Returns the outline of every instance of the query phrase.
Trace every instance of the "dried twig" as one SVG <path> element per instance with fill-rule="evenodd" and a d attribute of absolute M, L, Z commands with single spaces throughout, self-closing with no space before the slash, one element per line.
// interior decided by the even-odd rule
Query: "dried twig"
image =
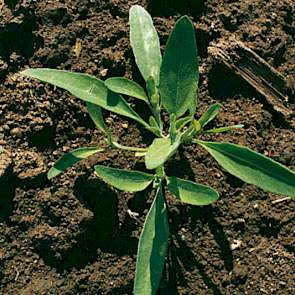
<path fill-rule="evenodd" d="M 217 61 L 222 63 L 254 88 L 258 92 L 262 95 L 275 111 L 280 114 L 288 121 L 293 113 L 291 109 L 286 106 L 289 100 L 287 93 L 290 90 L 283 76 L 252 50 L 246 46 L 243 42 L 237 40 L 233 37 L 225 39 L 223 38 L 216 43 L 211 44 L 209 48 L 209 54 Z"/>
<path fill-rule="evenodd" d="M 286 200 L 290 200 L 292 198 L 290 197 L 285 197 L 272 201 L 272 204 L 275 204 L 286 201 Z"/>

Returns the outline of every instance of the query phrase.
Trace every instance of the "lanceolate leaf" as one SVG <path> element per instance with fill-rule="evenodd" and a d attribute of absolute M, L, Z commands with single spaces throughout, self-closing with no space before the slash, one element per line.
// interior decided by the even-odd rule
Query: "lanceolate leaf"
<path fill-rule="evenodd" d="M 233 144 L 227 143 L 219 143 L 199 141 L 195 141 L 205 148 L 217 161 L 222 167 L 230 173 L 248 183 L 253 184 L 267 191 L 288 196 L 295 197 L 295 173 L 282 165 L 267 157 L 251 150 L 248 148 Z"/>
<path fill-rule="evenodd" d="M 106 84 L 107 88 L 114 92 L 126 95 L 137 98 L 144 101 L 149 104 L 149 101 L 146 94 L 144 90 L 140 85 L 133 81 L 123 77 L 116 77 L 114 78 L 110 78 L 105 81 L 105 86 Z"/>
<path fill-rule="evenodd" d="M 210 187 L 205 185 L 198 184 L 191 181 L 181 179 L 174 177 L 168 177 L 168 188 L 171 193 L 178 199 L 185 203 L 193 205 L 207 205 L 212 203 L 216 201 L 219 196 L 217 192 Z"/>
<path fill-rule="evenodd" d="M 118 189 L 126 191 L 133 192 L 144 190 L 153 180 L 155 176 L 137 171 L 131 171 L 103 166 L 101 165 L 97 165 L 94 167 L 97 175 L 103 179 L 107 183 L 113 186 Z"/>
<path fill-rule="evenodd" d="M 90 116 L 93 121 L 97 127 L 99 129 L 105 133 L 108 133 L 107 128 L 104 121 L 101 109 L 97 104 L 92 104 L 94 103 L 87 102 L 87 109 Z"/>
<path fill-rule="evenodd" d="M 176 124 L 175 127 L 176 125 L 176 129 L 181 129 L 187 124 L 192 121 L 192 117 L 190 116 L 186 116 L 188 117 L 184 117 L 177 120 L 175 124 Z"/>
<path fill-rule="evenodd" d="M 176 24 L 168 40 L 165 51 L 160 73 L 160 88 L 161 100 L 164 107 L 170 114 L 174 113 L 178 117 L 182 115 L 187 109 L 191 109 L 196 103 L 196 94 L 198 79 L 198 67 L 197 52 L 194 29 L 192 23 L 188 17 L 184 15 Z"/>
<path fill-rule="evenodd" d="M 74 95 L 83 100 L 97 105 L 110 111 L 133 119 L 145 126 L 149 125 L 128 105 L 128 104 L 119 94 L 109 91 L 102 81 L 97 79 L 94 77 L 87 74 L 75 73 L 67 71 L 41 68 L 42 69 L 28 69 L 20 73 L 30 77 L 36 78 L 44 82 L 50 83 L 67 90 Z"/>
<path fill-rule="evenodd" d="M 216 104 L 211 105 L 201 117 L 199 120 L 198 120 L 202 128 L 215 118 L 219 111 L 221 107 L 222 106 L 218 103 L 214 103 Z"/>
<path fill-rule="evenodd" d="M 149 122 L 150 126 L 155 127 L 153 128 L 159 129 L 159 127 L 154 117 L 155 116 L 150 116 L 149 118 Z"/>
<path fill-rule="evenodd" d="M 203 131 L 206 133 L 218 133 L 230 131 L 234 129 L 242 128 L 245 126 L 241 124 L 240 125 L 236 125 L 221 127 L 211 129 Z"/>
<path fill-rule="evenodd" d="M 155 295 L 159 285 L 162 272 L 167 251 L 169 231 L 166 205 L 162 193 L 162 187 L 160 186 L 150 209 L 147 215 L 139 241 L 137 256 L 135 281 L 134 286 L 134 295 Z"/>
<path fill-rule="evenodd" d="M 160 166 L 165 163 L 165 162 L 177 149 L 180 143 L 178 139 L 173 143 L 171 142 L 171 138 L 156 138 L 153 142 L 148 149 L 148 150 L 145 157 L 145 162 L 147 169 L 154 169 Z"/>
<path fill-rule="evenodd" d="M 72 151 L 63 155 L 54 165 L 49 171 L 47 175 L 48 179 L 51 179 L 59 174 L 65 170 L 79 161 L 88 157 L 96 153 L 105 151 L 101 148 L 89 147 L 85 147 L 83 148 L 79 148 Z"/>
<path fill-rule="evenodd" d="M 133 51 L 137 65 L 146 82 L 151 75 L 155 79 L 157 86 L 159 83 L 159 76 L 160 68 L 162 60 L 158 35 L 153 25 L 151 17 L 145 9 L 137 5 L 131 7 L 130 12 L 130 40 Z"/>

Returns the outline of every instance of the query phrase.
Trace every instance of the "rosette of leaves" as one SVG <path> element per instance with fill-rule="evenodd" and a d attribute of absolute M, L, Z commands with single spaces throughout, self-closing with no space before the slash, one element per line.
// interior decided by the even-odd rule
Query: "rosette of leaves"
<path fill-rule="evenodd" d="M 111 149 L 127 150 L 145 158 L 145 164 L 150 173 L 113 168 L 100 165 L 94 167 L 96 174 L 106 182 L 120 190 L 134 192 L 143 190 L 152 184 L 155 191 L 155 196 L 148 213 L 139 239 L 134 288 L 134 294 L 146 295 L 155 294 L 159 285 L 168 246 L 169 230 L 164 186 L 176 198 L 185 203 L 198 206 L 207 205 L 217 201 L 219 194 L 210 186 L 165 175 L 165 163 L 172 158 L 181 144 L 197 144 L 204 148 L 226 171 L 246 182 L 257 186 L 265 191 L 295 197 L 295 173 L 277 162 L 248 148 L 225 142 L 209 142 L 198 139 L 201 134 L 224 132 L 243 127 L 242 125 L 227 126 L 207 130 L 203 128 L 218 114 L 221 107 L 219 103 L 211 105 L 197 121 L 195 117 L 197 102 L 197 90 L 199 77 L 197 51 L 194 27 L 189 17 L 183 16 L 177 22 L 168 39 L 163 57 L 161 53 L 159 39 L 150 16 L 144 8 L 136 5 L 130 9 L 130 41 L 137 65 L 146 83 L 145 90 L 140 84 L 123 77 L 115 77 L 103 81 L 87 74 L 51 69 L 27 69 L 21 74 L 61 87 L 86 102 L 89 114 L 97 127 L 104 133 L 108 144 L 108 148 L 92 147 L 84 147 L 71 151 L 60 158 L 48 172 L 48 178 L 51 179 L 77 162 L 96 153 L 102 153 Z M 123 146 L 113 140 L 111 132 L 105 124 L 101 109 L 102 108 L 135 121 L 154 134 L 155 138 L 151 145 L 146 148 Z M 151 111 L 148 123 L 132 108 L 123 95 L 143 101 Z M 162 110 L 169 114 L 169 129 L 164 127 Z"/>

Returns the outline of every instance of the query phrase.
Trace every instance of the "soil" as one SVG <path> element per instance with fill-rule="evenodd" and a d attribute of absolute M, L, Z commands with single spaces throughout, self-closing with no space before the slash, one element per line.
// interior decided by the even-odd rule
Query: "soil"
<path fill-rule="evenodd" d="M 295 56 L 294 27 L 295 4 L 293 0 L 229 0 L 225 1 L 179 0 L 75 0 L 63 1 L 7 0 L 0 3 L 0 261 L 0 294 L 132 294 L 138 238 L 153 195 L 150 191 L 133 194 L 119 192 L 99 180 L 93 173 L 93 165 L 97 163 L 130 169 L 144 170 L 144 162 L 130 153 L 114 151 L 94 156 L 76 165 L 51 181 L 46 179 L 46 172 L 63 153 L 77 147 L 103 144 L 103 134 L 96 129 L 88 115 L 84 103 L 61 90 L 20 76 L 16 73 L 27 67 L 49 67 L 89 73 L 103 79 L 114 76 L 125 76 L 143 84 L 135 63 L 129 43 L 128 9 L 132 4 L 139 4 L 146 8 L 152 15 L 163 46 L 175 22 L 181 15 L 188 14 L 194 22 L 200 58 L 199 115 L 213 102 L 222 102 L 223 108 L 214 123 L 219 126 L 226 124 L 245 124 L 243 129 L 211 138 L 242 144 L 266 155 L 295 170 L 295 129 L 270 109 L 256 92 L 208 55 L 208 45 L 221 37 L 233 35 L 242 41 L 282 74 L 294 89 L 295 77 Z M 168 195 L 171 237 L 168 257 L 158 294 L 295 294 L 294 272 L 295 266 L 294 244 L 294 202 L 287 200 L 276 203 L 271 202 L 282 197 L 268 193 L 244 183 L 226 172 L 203 150 L 196 146 L 185 146 L 168 165 L 168 173 L 210 185 L 220 193 L 220 200 L 211 206 L 197 207 L 181 204 Z M 152 141 L 152 136 L 133 122 L 105 112 L 109 124 L 120 143 L 141 146 Z M 140 213 L 137 219 L 130 218 L 127 209 Z M 138 105 L 137 112 L 144 114 L 144 106 Z M 294 96 L 287 106 L 294 110 Z"/>

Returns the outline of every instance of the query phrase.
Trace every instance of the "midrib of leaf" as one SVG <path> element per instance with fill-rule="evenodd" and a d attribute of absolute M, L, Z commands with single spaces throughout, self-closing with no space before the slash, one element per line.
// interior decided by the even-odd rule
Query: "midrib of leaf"
<path fill-rule="evenodd" d="M 140 16 L 139 20 L 140 24 L 139 28 L 140 30 L 141 38 L 144 39 L 144 35 L 145 36 L 147 37 L 148 36 L 148 38 L 145 38 L 145 39 L 150 40 L 150 36 L 149 36 L 146 34 L 144 34 L 143 30 L 142 29 L 143 26 L 141 25 L 144 23 L 142 18 Z M 150 55 L 149 53 L 151 52 L 150 48 L 151 48 L 150 44 L 147 44 L 147 42 L 143 42 L 144 50 L 148 53 L 146 54 Z M 154 75 L 154 68 L 155 67 L 151 66 L 151 63 L 149 59 L 148 58 L 147 63 L 148 63 L 150 68 L 152 68 L 152 72 Z M 151 33 L 152 35 L 152 32 Z"/>
<path fill-rule="evenodd" d="M 85 92 L 85 96 L 86 94 L 91 95 L 95 87 L 95 82 L 92 82 L 91 87 L 90 85 L 89 90 L 82 90 L 82 92 Z M 71 85 L 71 87 L 77 91 L 81 92 L 81 88 L 76 86 L 77 85 Z M 54 75 L 52 72 L 50 75 L 50 79 L 51 81 L 54 80 Z M 87 74 L 84 75 L 87 76 L 91 79 L 93 79 L 95 78 Z M 63 87 L 59 86 L 57 87 L 61 87 L 61 88 Z M 51 83 L 53 82 L 48 82 Z M 64 72 L 66 72 L 65 70 Z"/>
<path fill-rule="evenodd" d="M 177 74 L 177 78 L 176 93 L 176 106 L 179 106 L 178 101 L 179 103 L 179 94 L 178 96 L 179 92 L 180 82 L 178 78 L 180 76 L 181 68 L 183 63 L 183 59 L 181 54 L 181 62 L 179 64 Z"/>
<path fill-rule="evenodd" d="M 222 153 L 227 155 L 228 156 L 232 158 L 234 158 L 240 162 L 241 164 L 245 163 L 246 165 L 247 166 L 257 171 L 257 170 L 256 166 L 255 166 L 243 158 L 241 158 L 235 155 L 228 153 L 230 152 L 224 151 L 220 152 L 218 149 L 210 147 L 212 149 L 222 154 Z M 285 181 L 285 178 L 280 175 L 276 174 L 277 178 L 281 181 L 289 185 L 293 185 L 294 184 Z M 273 174 L 272 174 L 265 168 L 261 166 L 259 166 L 262 171 L 267 175 L 271 177 L 273 177 Z M 274 161 L 275 164 L 279 164 L 277 163 Z M 269 158 L 272 162 L 273 160 Z M 279 165 L 281 165 L 280 162 Z"/>
<path fill-rule="evenodd" d="M 142 182 L 142 181 L 144 177 L 139 177 L 141 176 L 136 177 L 132 176 L 132 181 L 135 182 Z M 117 174 L 112 174 L 111 173 L 112 177 L 117 177 Z M 122 179 L 128 179 L 127 175 L 126 177 L 122 177 Z M 152 176 L 151 179 L 152 181 Z M 148 181 L 147 179 L 146 181 Z"/>
<path fill-rule="evenodd" d="M 90 95 L 88 96 L 91 96 L 95 87 L 94 83 L 91 84 L 93 85 L 91 85 L 89 90 L 87 90 L 88 94 Z"/>

